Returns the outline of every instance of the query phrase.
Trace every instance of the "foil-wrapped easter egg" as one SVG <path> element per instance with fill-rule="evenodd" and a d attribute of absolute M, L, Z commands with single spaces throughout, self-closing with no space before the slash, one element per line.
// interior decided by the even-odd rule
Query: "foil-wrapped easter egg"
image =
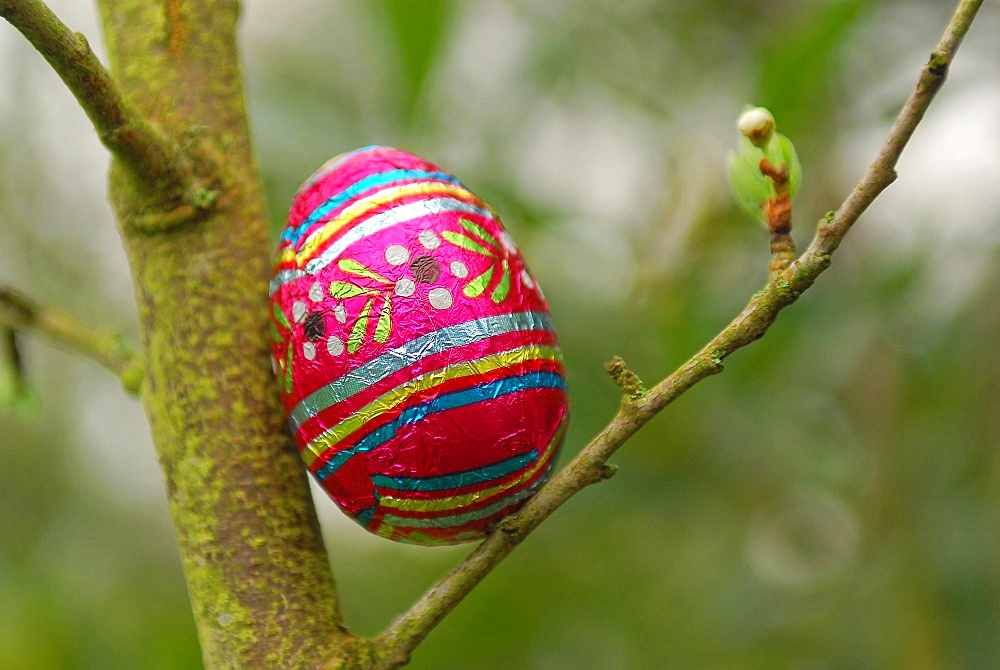
<path fill-rule="evenodd" d="M 396 540 L 424 544 L 447 544 L 479 539 L 501 518 L 521 506 L 547 479 L 567 429 L 568 407 L 563 363 L 545 298 L 495 212 L 450 174 L 415 155 L 375 145 L 338 156 L 319 169 L 297 192 L 278 246 L 275 272 L 270 287 L 274 329 L 273 360 L 291 430 L 309 471 L 341 509 L 373 533 Z"/>

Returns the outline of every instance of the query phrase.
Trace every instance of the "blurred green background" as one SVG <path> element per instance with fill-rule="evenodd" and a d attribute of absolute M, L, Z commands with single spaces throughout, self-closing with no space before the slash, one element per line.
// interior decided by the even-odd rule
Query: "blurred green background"
<path fill-rule="evenodd" d="M 900 179 L 862 219 L 815 288 L 781 318 L 764 340 L 730 358 L 725 374 L 701 384 L 658 417 L 614 458 L 618 476 L 577 496 L 536 532 L 447 619 L 414 654 L 413 668 L 996 668 L 1000 657 L 1000 53 L 998 4 L 988 2 L 958 57 L 950 78 L 899 165 Z M 241 32 L 252 126 L 276 231 L 297 185 L 331 155 L 370 143 L 390 144 L 418 153 L 452 171 L 499 212 L 546 290 L 567 360 L 574 417 L 563 459 L 576 452 L 615 412 L 619 396 L 601 366 L 616 353 L 649 382 L 663 377 L 725 325 L 766 277 L 767 234 L 738 211 L 726 189 L 724 161 L 739 110 L 747 101 L 768 106 L 797 147 L 805 172 L 795 212 L 797 239 L 805 245 L 819 216 L 836 207 L 863 172 L 949 16 L 953 3 L 936 0 L 643 1 L 388 2 L 299 0 L 246 3 Z M 34 399 L 29 405 L 0 412 L 0 668 L 198 668 L 200 657 L 156 460 L 141 409 L 104 370 L 31 336 L 21 339 Z M 86 119 L 41 58 L 6 24 L 0 27 L 0 281 L 134 338 L 137 328 L 127 269 L 104 196 L 107 158 Z M 362 633 L 376 633 L 470 549 L 404 547 L 366 535 L 320 496 L 317 502 L 350 624 Z M 63 0 L 52 3 L 68 23 L 100 42 L 92 6 Z"/>

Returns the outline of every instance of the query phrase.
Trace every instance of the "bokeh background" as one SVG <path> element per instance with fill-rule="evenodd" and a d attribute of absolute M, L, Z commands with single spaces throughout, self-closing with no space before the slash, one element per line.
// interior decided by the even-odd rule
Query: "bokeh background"
<path fill-rule="evenodd" d="M 828 273 L 760 342 L 730 358 L 725 374 L 699 385 L 650 424 L 614 458 L 618 476 L 577 496 L 536 532 L 435 631 L 413 657 L 413 668 L 996 668 L 1000 654 L 1000 45 L 1000 6 L 988 2 L 958 57 L 949 80 L 899 164 L 900 178 L 853 230 Z M 565 348 L 574 414 L 564 461 L 614 414 L 619 395 L 601 365 L 618 353 L 648 382 L 663 377 L 725 325 L 766 277 L 767 234 L 737 210 L 726 188 L 724 157 L 743 103 L 767 104 L 796 145 L 806 172 L 795 212 L 797 239 L 805 245 L 818 218 L 839 204 L 867 165 L 949 16 L 953 4 L 939 0 L 486 1 L 247 1 L 241 29 L 250 116 L 275 230 L 298 184 L 331 155 L 369 143 L 391 144 L 425 156 L 454 172 L 499 211 L 545 289 Z M 140 406 L 105 371 L 32 335 L 21 338 L 32 398 L 0 410 L 0 666 L 7 668 L 198 668 L 201 662 L 156 458 Z M 105 196 L 106 155 L 81 111 L 45 63 L 12 28 L 1 24 L 0 46 L 0 280 L 103 328 L 138 333 L 127 268 Z M 470 549 L 402 547 L 365 534 L 321 495 L 317 502 L 349 621 L 361 633 L 376 633 Z M 64 20 L 100 44 L 94 9 L 87 2 L 52 1 Z"/>

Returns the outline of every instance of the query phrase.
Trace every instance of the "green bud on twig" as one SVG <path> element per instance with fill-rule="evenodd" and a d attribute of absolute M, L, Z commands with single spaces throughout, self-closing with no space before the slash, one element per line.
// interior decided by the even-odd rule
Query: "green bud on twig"
<path fill-rule="evenodd" d="M 775 131 L 774 116 L 764 107 L 748 107 L 742 113 L 737 124 L 741 137 L 736 151 L 730 151 L 727 157 L 730 176 L 730 183 L 737 200 L 743 208 L 755 218 L 763 222 L 767 220 L 766 209 L 767 203 L 778 198 L 780 188 L 787 188 L 788 196 L 793 198 L 797 191 L 801 177 L 801 166 L 791 141 Z M 788 173 L 786 183 L 778 186 L 772 177 L 761 170 L 761 161 L 765 160 L 779 172 L 786 168 Z"/>
<path fill-rule="evenodd" d="M 765 107 L 752 107 L 744 111 L 739 118 L 737 126 L 741 134 L 751 141 L 753 145 L 759 148 L 763 148 L 771 138 L 774 132 L 775 122 L 773 116 Z"/>

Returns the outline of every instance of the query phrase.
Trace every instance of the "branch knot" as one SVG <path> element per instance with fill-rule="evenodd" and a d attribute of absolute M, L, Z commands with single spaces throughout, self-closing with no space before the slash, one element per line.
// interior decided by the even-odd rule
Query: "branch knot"
<path fill-rule="evenodd" d="M 647 390 L 641 379 L 632 371 L 628 367 L 624 360 L 620 357 L 616 355 L 612 360 L 605 364 L 605 370 L 616 384 L 621 388 L 626 397 L 632 400 L 638 400 L 646 394 Z"/>

